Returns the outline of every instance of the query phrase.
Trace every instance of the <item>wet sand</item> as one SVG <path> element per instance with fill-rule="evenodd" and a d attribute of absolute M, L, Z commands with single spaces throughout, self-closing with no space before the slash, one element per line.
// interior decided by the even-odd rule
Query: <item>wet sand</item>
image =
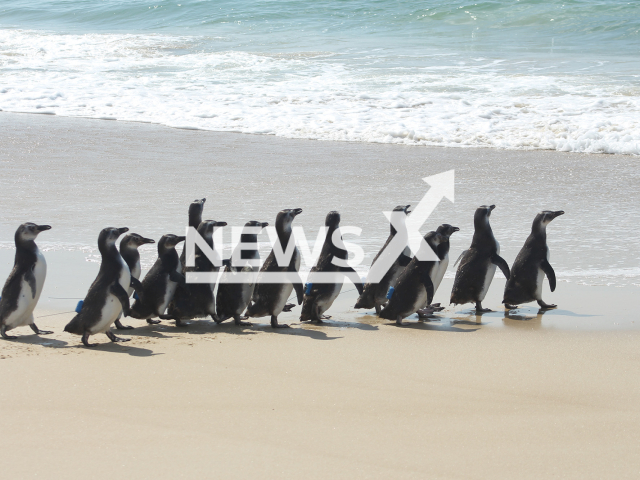
<path fill-rule="evenodd" d="M 62 331 L 78 298 L 83 296 L 98 269 L 82 251 L 46 251 L 50 271 L 36 318 L 39 327 L 54 329 L 55 335 L 36 337 L 27 327 L 16 330 L 18 341 L 0 341 L 1 404 L 5 410 L 0 458 L 6 478 L 43 477 L 127 477 L 312 478 L 636 478 L 640 472 L 639 320 L 633 306 L 638 286 L 588 286 L 572 277 L 562 278 L 553 294 L 545 287 L 545 301 L 559 304 L 559 309 L 542 314 L 531 304 L 506 314 L 499 306 L 504 280 L 496 277 L 485 304 L 497 311 L 477 317 L 468 306 L 450 307 L 427 323 L 412 318 L 406 329 L 352 308 L 356 295 L 350 283 L 329 312 L 334 317 L 322 326 L 302 325 L 296 320 L 299 308 L 280 317 L 293 328 L 273 333 L 263 318 L 247 329 L 200 320 L 181 330 L 169 322 L 149 327 L 139 320 L 124 319 L 137 329 L 116 333 L 131 338 L 130 343 L 110 344 L 104 334 L 91 339 L 101 345 L 87 350 L 76 337 Z M 218 141 L 227 151 L 220 162 L 255 162 L 280 150 L 287 159 L 314 155 L 314 148 L 366 164 L 366 153 L 376 151 L 377 176 L 392 164 L 394 151 L 413 166 L 426 154 L 435 173 L 478 156 L 483 164 L 498 168 L 507 156 L 526 164 L 591 157 L 543 152 L 507 152 L 410 148 L 296 141 L 241 135 L 161 129 L 167 135 L 158 138 L 156 126 L 1 114 L 6 140 L 2 160 L 3 241 L 12 236 L 11 227 L 28 212 L 45 212 L 66 242 L 90 243 L 97 233 L 83 233 L 110 219 L 101 203 L 149 237 L 160 233 L 168 224 L 181 226 L 188 202 L 200 195 L 196 188 L 220 178 L 196 178 L 191 189 L 187 178 L 166 177 L 166 191 L 177 192 L 163 206 L 144 176 L 130 178 L 137 165 L 120 164 L 118 158 L 148 166 L 151 155 L 162 172 L 182 148 L 194 152 Z M 223 183 L 205 208 L 222 215 L 240 215 L 232 206 L 241 204 L 242 218 L 282 208 L 271 174 L 266 172 L 259 191 Z M 560 233 L 568 228 L 579 228 L 584 219 L 576 218 L 554 230 L 552 261 L 557 272 L 585 266 L 565 256 L 577 237 Z M 474 196 L 472 178 L 462 176 L 456 206 L 469 207 L 483 197 L 504 195 L 504 183 Z M 506 208 L 493 229 L 505 236 L 531 222 Z M 312 201 L 304 212 L 320 221 L 334 192 L 317 189 L 325 203 L 314 208 Z M 308 201 L 297 195 L 304 171 L 286 179 L 292 201 Z M 153 219 L 128 202 L 127 197 L 154 201 Z M 636 225 L 626 202 L 621 202 L 608 222 L 626 214 L 632 232 Z M 0 249 L 0 275 L 6 279 L 13 252 Z M 434 301 L 447 303 L 452 280 L 445 278 Z M 520 242 L 504 241 L 504 256 L 511 264 Z M 117 177 L 118 190 L 110 195 L 100 172 Z M 71 181 L 67 178 L 85 160 L 96 163 Z M 462 232 L 451 250 L 465 248 L 470 232 Z M 380 210 L 373 199 L 353 216 Z M 465 221 L 460 213 L 445 205 L 438 218 L 450 215 Z M 632 160 L 600 156 L 631 170 Z M 384 225 L 367 237 L 374 243 L 385 236 Z M 282 172 L 288 160 L 273 160 L 273 170 Z M 424 188 L 406 186 L 411 195 L 419 199 Z M 553 201 L 581 204 L 569 194 Z M 387 190 L 384 203 L 401 203 Z M 46 154 L 51 154 L 51 170 L 44 172 Z M 529 200 L 512 197 L 515 207 Z M 78 149 L 74 131 L 86 148 Z M 92 206 L 83 212 L 82 201 Z"/>

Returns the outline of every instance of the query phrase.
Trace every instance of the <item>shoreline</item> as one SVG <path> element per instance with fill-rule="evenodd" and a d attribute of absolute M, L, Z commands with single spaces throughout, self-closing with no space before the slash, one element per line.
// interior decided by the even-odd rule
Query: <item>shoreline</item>
<path fill-rule="evenodd" d="M 32 115 L 67 119 L 92 120 L 130 124 L 148 125 L 166 129 L 205 132 L 220 134 L 243 135 L 258 137 L 271 137 L 286 140 L 338 143 L 357 145 L 381 145 L 399 147 L 412 147 L 433 149 L 492 150 L 507 152 L 555 152 L 559 154 L 568 154 L 592 156 L 603 156 L 640 157 L 640 153 L 601 153 L 565 151 L 555 149 L 526 147 L 522 148 L 508 148 L 492 146 L 454 145 L 427 145 L 369 141 L 339 140 L 333 139 L 288 137 L 269 133 L 257 133 L 226 130 L 212 130 L 196 127 L 188 127 L 174 126 L 150 121 L 134 120 L 122 120 L 117 118 L 73 116 L 60 116 L 53 112 L 28 112 L 8 111 L 0 109 L 0 114 L 19 115 Z"/>

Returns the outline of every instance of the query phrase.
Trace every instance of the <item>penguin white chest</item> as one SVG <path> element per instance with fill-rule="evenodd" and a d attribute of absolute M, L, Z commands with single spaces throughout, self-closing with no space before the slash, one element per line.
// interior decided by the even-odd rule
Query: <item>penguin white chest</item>
<path fill-rule="evenodd" d="M 137 262 L 130 271 L 131 277 L 138 279 L 140 278 L 141 273 L 141 269 L 140 262 Z M 126 288 L 128 294 L 129 294 L 130 297 L 134 290 L 133 287 L 129 286 L 130 287 Z"/>
<path fill-rule="evenodd" d="M 538 267 L 536 282 L 535 299 L 538 300 L 542 300 L 542 296 L 543 282 L 545 274 L 541 267 Z M 547 248 L 547 250 L 546 258 L 548 262 L 550 257 L 549 251 Z"/>
<path fill-rule="evenodd" d="M 488 291 L 491 284 L 496 271 L 497 266 L 488 259 L 488 267 L 486 271 L 485 276 L 481 290 L 478 299 L 481 303 L 484 299 Z M 500 251 L 500 246 L 499 242 L 495 239 L 496 249 L 496 254 L 499 255 Z"/>
<path fill-rule="evenodd" d="M 433 270 L 434 274 L 431 277 L 434 287 L 434 295 L 442 281 L 448 267 L 449 261 L 449 257 L 448 252 L 441 261 L 437 263 L 437 269 Z"/>
<path fill-rule="evenodd" d="M 9 315 L 5 322 L 9 328 L 15 328 L 33 323 L 33 318 L 32 314 L 37 304 L 42 291 L 46 275 L 47 266 L 43 255 L 38 249 L 36 252 L 36 262 L 33 267 L 32 273 L 35 278 L 35 283 L 36 289 L 34 293 L 30 283 L 23 279 L 21 280 L 20 289 L 16 310 Z"/>
<path fill-rule="evenodd" d="M 122 311 L 122 305 L 119 299 L 109 290 L 106 296 L 105 303 L 101 311 L 101 315 L 99 320 L 91 330 L 90 334 L 102 333 L 106 332 L 120 315 Z M 129 268 L 120 256 L 121 267 L 117 282 L 127 291 L 130 285 L 131 280 L 131 276 Z"/>
<path fill-rule="evenodd" d="M 168 274 L 166 280 L 167 282 L 163 299 L 162 298 L 162 303 L 159 307 L 158 312 L 164 313 L 169 304 L 173 298 L 178 287 L 178 283 L 171 281 Z M 182 265 L 179 259 L 176 269 L 178 273 L 182 271 Z"/>

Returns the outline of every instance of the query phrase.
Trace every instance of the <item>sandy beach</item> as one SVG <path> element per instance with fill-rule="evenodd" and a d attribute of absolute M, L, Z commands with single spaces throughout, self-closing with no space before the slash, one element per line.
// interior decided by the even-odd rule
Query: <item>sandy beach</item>
<path fill-rule="evenodd" d="M 221 478 L 525 478 L 637 478 L 640 473 L 640 389 L 638 382 L 640 322 L 633 303 L 637 297 L 638 195 L 637 156 L 418 147 L 316 141 L 175 129 L 155 125 L 0 112 L 1 171 L 0 277 L 4 280 L 11 268 L 13 231 L 22 221 L 48 222 L 54 227 L 37 239 L 48 260 L 48 277 L 35 317 L 39 327 L 54 330 L 54 335 L 37 337 L 27 327 L 16 330 L 19 340 L 0 342 L 1 404 L 5 412 L 0 458 L 7 478 L 104 478 L 120 475 L 130 478 L 216 477 Z M 81 347 L 80 338 L 63 332 L 77 301 L 83 297 L 98 268 L 95 238 L 103 226 L 125 226 L 152 238 L 183 231 L 188 203 L 206 195 L 205 218 L 237 222 L 254 219 L 271 222 L 280 208 L 300 206 L 306 234 L 313 239 L 328 210 L 340 209 L 344 223 L 363 227 L 359 243 L 369 252 L 382 244 L 389 228 L 380 212 L 399 203 L 417 203 L 427 188 L 420 178 L 450 169 L 456 169 L 456 203 L 442 202 L 429 221 L 429 230 L 446 221 L 462 228 L 452 239 L 452 259 L 469 244 L 472 233 L 471 213 L 476 206 L 490 201 L 498 205 L 491 223 L 502 244 L 502 256 L 511 264 L 530 228 L 533 215 L 542 208 L 562 208 L 568 213 L 549 227 L 549 243 L 559 282 L 553 294 L 545 283 L 545 298 L 560 308 L 542 314 L 531 304 L 507 313 L 500 306 L 504 278 L 496 275 L 485 304 L 496 311 L 478 317 L 467 306 L 449 307 L 431 320 L 400 328 L 365 311 L 352 309 L 357 294 L 348 282 L 329 313 L 333 319 L 320 326 L 299 324 L 299 307 L 280 317 L 293 328 L 274 332 L 263 318 L 247 329 L 198 319 L 182 330 L 167 321 L 155 326 L 125 318 L 136 329 L 118 332 L 132 341 L 113 345 L 103 334 L 91 339 L 101 344 L 93 350 Z M 454 261 L 434 300 L 448 305 Z M 143 252 L 143 266 L 147 270 L 156 255 L 152 247 Z"/>

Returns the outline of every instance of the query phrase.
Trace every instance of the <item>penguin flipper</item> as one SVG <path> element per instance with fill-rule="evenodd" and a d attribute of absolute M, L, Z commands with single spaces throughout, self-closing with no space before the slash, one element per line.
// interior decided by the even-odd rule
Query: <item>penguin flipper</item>
<path fill-rule="evenodd" d="M 130 306 L 128 293 L 124 289 L 120 284 L 121 283 L 115 282 L 117 283 L 112 284 L 110 288 L 111 293 L 116 296 L 122 305 L 123 314 L 125 317 L 129 316 L 130 310 Z"/>
<path fill-rule="evenodd" d="M 460 255 L 457 259 L 454 264 L 454 266 L 456 266 L 467 252 L 469 250 L 463 250 Z"/>
<path fill-rule="evenodd" d="M 541 264 L 541 268 L 547 277 L 549 282 L 551 292 L 554 292 L 556 285 L 556 278 L 554 270 L 548 261 L 548 260 L 544 259 Z"/>
<path fill-rule="evenodd" d="M 422 282 L 426 289 L 427 293 L 427 301 L 428 299 L 427 305 L 431 305 L 434 295 L 435 292 L 433 283 L 429 275 L 429 271 L 425 271 L 422 276 Z"/>
<path fill-rule="evenodd" d="M 352 267 L 348 266 L 346 267 L 341 267 L 340 270 L 346 274 L 346 275 L 356 288 L 359 294 L 362 295 L 363 291 L 363 285 L 361 280 L 356 271 Z"/>
<path fill-rule="evenodd" d="M 496 254 L 492 255 L 491 260 L 492 263 L 499 267 L 502 272 L 506 278 L 508 280 L 510 276 L 510 270 L 508 265 L 506 261 L 496 253 Z"/>
<path fill-rule="evenodd" d="M 186 289 L 186 280 L 184 275 L 176 271 L 172 271 L 169 275 L 169 279 L 174 282 L 177 283 Z"/>

